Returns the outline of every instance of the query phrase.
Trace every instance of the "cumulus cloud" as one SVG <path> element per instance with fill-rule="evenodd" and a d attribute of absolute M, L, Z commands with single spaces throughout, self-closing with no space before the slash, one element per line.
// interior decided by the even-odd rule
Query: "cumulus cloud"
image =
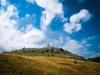
<path fill-rule="evenodd" d="M 80 12 L 72 15 L 70 18 L 70 23 L 65 23 L 64 26 L 64 31 L 68 32 L 70 34 L 74 32 L 75 32 L 79 31 L 82 27 L 80 22 L 82 21 L 85 22 L 91 18 L 92 14 L 90 14 L 88 10 L 84 9 L 83 9 L 81 10 L 80 11 Z"/>
<path fill-rule="evenodd" d="M 59 2 L 59 0 L 34 0 L 38 6 L 42 7 L 43 9 L 44 7 L 44 11 L 42 12 L 41 23 L 41 29 L 43 30 L 47 30 L 47 28 L 54 18 L 54 17 L 58 15 L 61 19 L 62 17 L 62 21 L 68 20 L 66 19 L 68 18 L 64 18 L 63 6 L 62 3 Z M 28 3 L 30 0 L 27 0 Z"/>
<path fill-rule="evenodd" d="M 63 42 L 63 38 L 61 37 L 57 38 L 59 39 L 52 39 L 50 42 L 51 45 L 58 47 L 62 47 Z M 51 41 L 52 41 L 52 42 L 51 43 Z"/>
<path fill-rule="evenodd" d="M 65 45 L 61 46 L 65 49 L 68 50 L 73 53 L 78 54 L 79 54 L 81 47 L 82 49 L 82 44 L 80 42 L 70 38 L 71 37 L 67 37 L 66 40 L 66 41 Z"/>
<path fill-rule="evenodd" d="M 73 14 L 70 18 L 70 22 L 73 23 L 79 23 L 82 19 L 82 21 L 86 21 L 90 19 L 91 17 L 91 15 L 88 10 L 84 9 L 83 9 L 81 10 L 80 11 L 80 12 L 76 14 Z"/>
<path fill-rule="evenodd" d="M 28 18 L 31 16 L 28 14 L 26 14 L 25 17 Z"/>
<path fill-rule="evenodd" d="M 70 24 L 72 23 L 65 23 L 64 26 L 64 31 L 68 32 L 70 34 L 74 32 L 76 32 L 80 30 L 81 28 L 81 24 L 79 23 L 75 24 L 75 23 Z"/>
<path fill-rule="evenodd" d="M 62 45 L 62 49 L 63 47 L 64 49 L 69 51 L 75 54 L 82 55 L 84 55 L 95 54 L 95 50 L 91 50 L 92 45 L 90 43 L 89 44 L 87 39 L 83 39 L 80 41 L 73 39 L 69 37 L 66 37 L 65 42 L 66 43 Z"/>
<path fill-rule="evenodd" d="M 26 29 L 25 27 L 23 31 L 25 32 L 21 32 L 21 30 L 18 30 L 17 27 L 18 23 L 16 19 L 20 17 L 18 17 L 18 12 L 16 7 L 13 5 L 8 5 L 7 8 L 1 8 L 0 11 L 0 49 L 7 50 L 11 51 L 10 50 L 18 49 L 24 47 L 39 47 L 39 44 L 38 43 L 42 41 L 45 37 L 45 36 L 44 32 L 40 30 L 35 27 L 34 28 L 32 24 L 28 25 L 27 25 Z M 25 18 L 29 17 L 28 13 Z"/>
<path fill-rule="evenodd" d="M 0 2 L 2 6 L 7 6 L 8 4 L 7 0 L 1 0 Z"/>
<path fill-rule="evenodd" d="M 46 30 L 46 28 L 51 22 L 53 18 L 57 15 L 63 16 L 64 12 L 63 13 L 63 8 L 62 4 L 57 1 L 59 0 L 41 0 L 43 1 L 39 0 L 35 0 L 37 4 L 38 5 L 43 8 L 46 9 L 42 12 L 41 23 L 41 28 L 42 30 Z M 55 11 L 55 9 L 56 9 L 56 10 Z"/>
<path fill-rule="evenodd" d="M 0 49 L 7 50 L 11 51 L 10 50 L 18 49 L 24 47 L 42 47 L 47 44 L 51 42 L 52 41 L 45 41 L 42 45 L 41 43 L 46 37 L 45 32 L 43 30 L 45 30 L 47 26 L 51 23 L 52 19 L 57 15 L 61 17 L 63 20 L 67 19 L 63 17 L 63 13 L 64 15 L 62 8 L 63 8 L 62 4 L 57 1 L 59 0 L 52 1 L 54 0 L 50 1 L 52 0 L 44 0 L 44 3 L 43 1 L 37 0 L 36 2 L 38 6 L 39 6 L 45 9 L 42 13 L 43 13 L 41 19 L 41 28 L 42 30 L 38 29 L 31 23 L 28 22 L 26 23 L 25 24 L 24 23 L 25 22 L 28 20 L 32 20 L 33 23 L 32 17 L 33 16 L 35 20 L 35 15 L 33 15 L 35 14 L 31 15 L 27 13 L 25 16 L 26 17 L 21 18 L 18 16 L 18 12 L 17 8 L 13 5 L 9 4 L 5 6 L 7 7 L 3 8 L 3 4 L 0 10 L 0 41 L 1 39 L 0 44 Z M 60 43 L 59 46 L 62 43 L 63 39 L 61 38 L 57 39 L 59 40 L 54 39 L 50 39 L 53 41 L 53 46 L 54 44 L 58 45 L 56 44 Z M 24 27 L 21 28 L 20 29 L 18 28 L 20 24 L 22 25 L 20 27 L 23 26 L 24 25 Z M 55 7 L 58 10 L 55 10 L 53 8 Z M 45 16 L 45 20 L 44 18 L 44 14 L 46 14 Z M 53 12 L 49 12 L 52 10 L 50 9 L 53 9 L 52 11 Z M 49 5 L 47 4 L 50 3 Z M 22 24 L 21 21 L 23 22 Z M 43 4 L 41 3 L 43 2 Z M 59 6 L 56 6 L 57 5 Z"/>

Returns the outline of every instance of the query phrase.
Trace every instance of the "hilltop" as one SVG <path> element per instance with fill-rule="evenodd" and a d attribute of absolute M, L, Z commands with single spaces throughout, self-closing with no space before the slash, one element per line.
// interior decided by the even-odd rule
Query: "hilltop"
<path fill-rule="evenodd" d="M 62 48 L 56 48 L 52 46 L 46 46 L 48 47 L 40 48 L 25 48 L 25 47 L 21 49 L 12 51 L 13 52 L 9 52 L 11 53 L 23 55 L 36 56 L 41 56 L 54 57 L 68 58 L 76 59 L 85 60 L 85 58 L 81 56 L 79 56 L 68 51 L 69 50 L 65 50 Z"/>

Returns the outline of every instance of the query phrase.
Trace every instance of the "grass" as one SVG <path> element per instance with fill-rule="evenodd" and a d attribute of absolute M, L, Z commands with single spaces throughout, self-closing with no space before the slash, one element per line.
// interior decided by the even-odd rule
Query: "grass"
<path fill-rule="evenodd" d="M 42 48 L 26 48 L 18 50 L 15 50 L 9 53 L 12 53 L 21 55 L 34 56 L 43 56 L 52 57 L 65 58 L 69 58 L 76 59 L 85 60 L 85 58 L 74 54 L 68 51 L 61 48 L 49 47 L 46 47 Z"/>
<path fill-rule="evenodd" d="M 21 55 L 6 53 L 1 53 L 0 56 L 0 75 L 99 75 L 100 65 L 100 63 L 90 62 L 91 61 L 76 60 L 72 59 L 60 58 L 53 57 L 37 56 L 29 56 Z M 77 63 L 74 62 L 76 61 Z"/>

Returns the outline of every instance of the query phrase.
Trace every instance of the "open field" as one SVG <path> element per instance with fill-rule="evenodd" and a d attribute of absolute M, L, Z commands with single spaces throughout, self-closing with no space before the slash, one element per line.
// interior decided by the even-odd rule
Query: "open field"
<path fill-rule="evenodd" d="M 62 58 L 51 57 L 39 56 L 28 56 L 13 54 L 5 53 L 1 53 L 0 56 L 0 75 L 99 75 L 100 71 L 100 63 L 98 63 L 87 61 L 78 60 Z"/>

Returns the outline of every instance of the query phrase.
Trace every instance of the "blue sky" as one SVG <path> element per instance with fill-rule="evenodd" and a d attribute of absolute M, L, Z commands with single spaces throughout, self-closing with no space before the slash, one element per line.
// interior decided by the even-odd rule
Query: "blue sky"
<path fill-rule="evenodd" d="M 76 54 L 86 57 L 91 57 L 95 56 L 100 55 L 100 30 L 99 32 L 100 26 L 100 2 L 99 0 L 0 0 L 0 52 L 7 51 L 9 51 L 22 48 L 24 47 L 28 48 L 39 47 L 39 48 L 47 46 L 47 44 L 50 44 L 51 46 L 60 47 L 73 53 Z"/>

